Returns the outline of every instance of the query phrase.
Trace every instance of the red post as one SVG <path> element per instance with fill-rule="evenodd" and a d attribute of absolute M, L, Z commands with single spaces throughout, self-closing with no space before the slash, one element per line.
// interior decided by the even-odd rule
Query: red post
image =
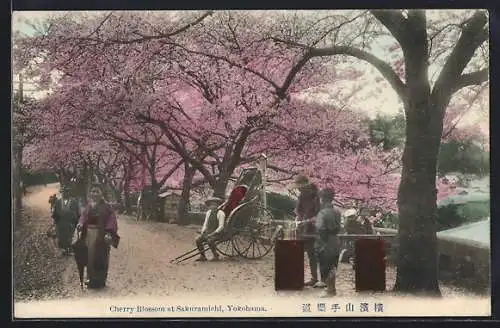
<path fill-rule="evenodd" d="M 277 240 L 275 247 L 275 290 L 302 290 L 304 287 L 304 242 L 300 240 Z"/>
<path fill-rule="evenodd" d="M 376 239 L 357 239 L 355 245 L 355 285 L 356 291 L 386 291 L 386 248 L 384 240 L 380 238 Z"/>

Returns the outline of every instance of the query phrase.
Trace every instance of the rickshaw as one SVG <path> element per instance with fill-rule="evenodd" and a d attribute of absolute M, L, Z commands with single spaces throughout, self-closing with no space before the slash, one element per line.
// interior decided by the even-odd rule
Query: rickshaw
<path fill-rule="evenodd" d="M 281 236 L 281 227 L 276 225 L 276 221 L 273 217 L 271 212 L 266 208 L 266 203 L 263 195 L 264 188 L 263 179 L 263 175 L 259 168 L 248 168 L 243 170 L 236 182 L 235 187 L 226 201 L 221 208 L 226 212 L 226 219 L 224 229 L 219 239 L 215 242 L 217 251 L 224 256 L 229 257 L 239 257 L 247 259 L 259 259 L 265 256 L 273 249 L 275 240 Z M 199 249 L 195 248 L 172 260 L 171 263 L 180 263 L 196 256 L 200 254 Z M 208 250 L 208 245 L 205 245 L 204 251 Z"/>

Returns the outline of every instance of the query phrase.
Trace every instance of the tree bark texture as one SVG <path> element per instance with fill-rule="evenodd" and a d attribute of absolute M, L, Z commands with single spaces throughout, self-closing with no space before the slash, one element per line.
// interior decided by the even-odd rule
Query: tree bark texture
<path fill-rule="evenodd" d="M 221 177 L 217 179 L 215 184 L 213 188 L 213 195 L 214 197 L 218 197 L 224 199 L 225 199 L 225 196 L 227 187 L 229 180 L 229 178 L 227 177 Z"/>
<path fill-rule="evenodd" d="M 160 188 L 157 183 L 153 182 L 151 188 L 151 203 L 149 209 L 150 207 L 150 213 L 149 213 L 151 220 L 156 221 L 163 221 L 164 208 L 163 207 L 164 204 L 162 199 L 159 196 L 159 192 Z"/>
<path fill-rule="evenodd" d="M 437 192 L 436 187 L 436 175 L 437 159 L 441 137 L 443 121 L 441 117 L 441 109 L 434 106 L 431 101 L 431 90 L 428 74 L 428 48 L 427 27 L 425 13 L 421 11 L 416 11 L 409 14 L 404 28 L 399 35 L 399 40 L 403 49 L 405 64 L 406 94 L 403 100 L 405 106 L 406 124 L 406 140 L 402 160 L 403 167 L 398 194 L 399 224 L 399 251 L 395 291 L 440 295 L 438 276 L 436 225 L 435 221 Z"/>
<path fill-rule="evenodd" d="M 186 225 L 190 224 L 189 219 L 189 215 L 190 195 L 192 182 L 196 171 L 187 163 L 185 163 L 183 183 L 183 188 L 181 193 L 181 197 L 178 206 L 178 219 L 177 223 L 180 225 Z"/>

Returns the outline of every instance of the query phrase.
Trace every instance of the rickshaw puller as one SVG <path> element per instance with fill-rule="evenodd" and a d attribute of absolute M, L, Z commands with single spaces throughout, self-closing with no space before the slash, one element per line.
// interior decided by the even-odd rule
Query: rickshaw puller
<path fill-rule="evenodd" d="M 207 259 L 205 255 L 204 246 L 205 243 L 208 244 L 213 254 L 215 260 L 219 259 L 215 243 L 217 235 L 224 230 L 225 214 L 222 209 L 220 205 L 222 204 L 223 200 L 217 197 L 211 197 L 206 200 L 206 205 L 210 208 L 206 213 L 205 218 L 201 232 L 201 235 L 195 239 L 196 246 L 200 253 L 200 257 L 195 261 L 206 261 Z"/>

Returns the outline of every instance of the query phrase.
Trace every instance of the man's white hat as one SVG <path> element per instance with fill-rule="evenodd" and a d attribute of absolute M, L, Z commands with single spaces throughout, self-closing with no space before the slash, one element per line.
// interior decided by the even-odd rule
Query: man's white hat
<path fill-rule="evenodd" d="M 224 202 L 225 201 L 221 198 L 212 196 L 213 197 L 209 197 L 205 202 L 206 206 L 207 205 L 211 203 L 214 203 L 218 205 Z"/>
<path fill-rule="evenodd" d="M 346 210 L 343 214 L 344 217 L 349 217 L 354 216 L 358 214 L 356 209 L 353 208 L 351 209 Z"/>

